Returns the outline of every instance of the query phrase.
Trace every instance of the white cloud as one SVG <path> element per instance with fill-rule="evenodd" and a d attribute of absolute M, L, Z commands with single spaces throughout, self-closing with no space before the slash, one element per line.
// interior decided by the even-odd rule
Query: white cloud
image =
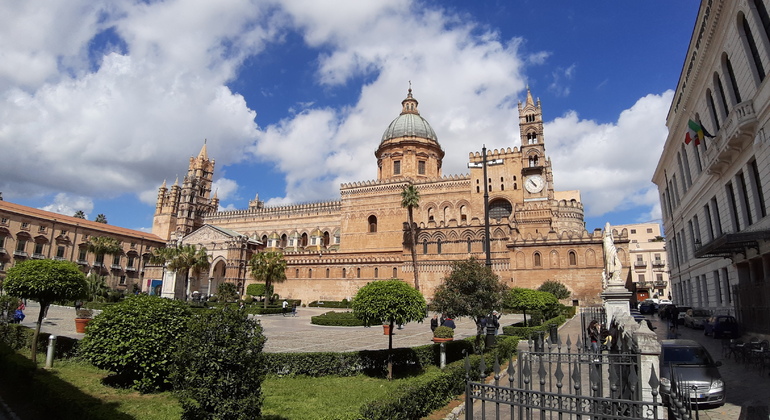
<path fill-rule="evenodd" d="M 236 195 L 238 188 L 238 183 L 234 180 L 229 179 L 221 177 L 213 182 L 212 189 L 212 193 L 216 193 L 218 199 L 222 202 L 232 198 Z"/>
<path fill-rule="evenodd" d="M 84 211 L 86 218 L 88 218 L 89 214 L 93 211 L 94 205 L 93 201 L 89 197 L 74 196 L 63 193 L 60 193 L 55 195 L 53 202 L 46 206 L 40 208 L 40 209 L 68 216 L 73 216 L 78 211 Z"/>
<path fill-rule="evenodd" d="M 654 209 L 659 203 L 656 187 L 650 181 L 667 136 L 665 120 L 674 92 L 669 90 L 660 95 L 648 95 L 640 99 L 630 108 L 621 113 L 616 124 L 598 124 L 594 121 L 580 120 L 576 112 L 571 112 L 545 125 L 546 152 L 551 156 L 556 188 L 560 190 L 580 189 L 587 216 L 599 216 L 612 211 L 622 210 L 637 206 L 650 208 L 650 220 L 659 218 L 659 208 L 655 214 Z"/>

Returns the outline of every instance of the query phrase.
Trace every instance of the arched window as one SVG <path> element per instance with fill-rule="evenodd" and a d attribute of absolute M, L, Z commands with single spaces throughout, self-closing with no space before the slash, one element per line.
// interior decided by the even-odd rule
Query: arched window
<path fill-rule="evenodd" d="M 713 76 L 713 80 L 717 95 L 718 98 L 725 116 L 729 113 L 729 110 L 725 94 L 724 88 L 718 73 L 714 72 Z"/>
<path fill-rule="evenodd" d="M 378 268 L 374 268 L 374 278 L 378 278 Z"/>
<path fill-rule="evenodd" d="M 428 252 L 428 243 L 427 239 L 424 239 L 423 242 L 423 254 L 427 254 Z"/>
<path fill-rule="evenodd" d="M 397 278 L 398 276 L 397 268 L 395 266 L 393 269 L 393 273 L 392 278 Z"/>
<path fill-rule="evenodd" d="M 361 278 L 361 270 L 362 269 L 358 268 L 356 270 L 356 276 L 357 278 Z"/>
<path fill-rule="evenodd" d="M 280 247 L 283 248 L 285 248 L 287 245 L 287 235 L 285 234 L 284 233 L 281 237 Z"/>
<path fill-rule="evenodd" d="M 541 256 L 539 252 L 536 252 L 534 255 L 534 266 L 537 267 L 541 267 L 542 265 Z"/>
<path fill-rule="evenodd" d="M 342 278 L 346 278 L 346 268 L 343 268 L 342 271 Z"/>
<path fill-rule="evenodd" d="M 489 217 L 492 219 L 499 220 L 505 217 L 510 218 L 512 211 L 512 204 L 508 200 L 502 199 L 498 199 L 493 201 L 489 205 Z"/>
<path fill-rule="evenodd" d="M 461 222 L 465 222 L 467 221 L 466 206 L 462 205 L 464 206 L 460 206 L 460 216 Z"/>
<path fill-rule="evenodd" d="M 368 218 L 369 233 L 376 233 L 377 231 L 377 220 L 376 216 L 372 215 Z"/>
<path fill-rule="evenodd" d="M 717 131 L 721 130 L 720 129 L 720 122 L 714 102 L 712 94 L 710 89 L 707 89 L 706 92 L 707 105 L 710 114 L 715 125 Z"/>
<path fill-rule="evenodd" d="M 432 208 L 428 208 L 428 220 L 429 222 L 433 222 L 434 220 L 433 208 L 431 207 Z"/>
<path fill-rule="evenodd" d="M 330 235 L 328 231 L 327 231 L 323 233 L 323 245 L 324 247 L 328 247 L 330 243 Z"/>
<path fill-rule="evenodd" d="M 300 245 L 302 247 L 306 247 L 308 244 L 308 237 L 307 233 L 303 233 L 301 236 L 301 240 Z"/>
<path fill-rule="evenodd" d="M 299 270 L 300 269 L 295 269 L 295 278 L 299 278 L 300 277 Z"/>
<path fill-rule="evenodd" d="M 470 253 L 472 252 L 472 242 L 470 238 L 467 238 L 467 252 Z"/>
<path fill-rule="evenodd" d="M 448 222 L 449 212 L 449 207 L 447 206 L 446 205 L 443 209 L 443 219 L 445 223 Z"/>
<path fill-rule="evenodd" d="M 765 79 L 765 72 L 757 46 L 755 39 L 752 33 L 748 22 L 745 16 L 741 13 L 739 17 L 740 22 L 739 25 L 739 32 L 745 42 L 744 47 L 748 49 L 747 54 L 749 57 L 749 61 L 753 64 L 753 68 L 760 84 Z"/>
<path fill-rule="evenodd" d="M 763 0 L 753 0 L 753 4 L 759 16 L 764 32 L 766 42 L 770 42 L 770 17 L 768 14 L 767 8 L 765 6 Z"/>
<path fill-rule="evenodd" d="M 732 65 L 730 60 L 726 53 L 722 53 L 722 62 L 724 70 L 723 73 L 726 73 L 730 83 L 732 98 L 733 103 L 736 104 L 742 102 L 742 98 L 739 89 Z"/>
<path fill-rule="evenodd" d="M 438 239 L 437 242 L 437 254 L 441 254 L 442 252 L 442 243 L 441 239 Z"/>
<path fill-rule="evenodd" d="M 574 266 L 577 265 L 576 257 L 576 253 L 574 251 L 570 251 L 568 255 L 569 255 L 569 264 L 570 266 Z"/>
<path fill-rule="evenodd" d="M 308 278 L 312 278 L 313 276 L 313 271 L 312 269 L 308 269 Z"/>
<path fill-rule="evenodd" d="M 328 268 L 326 268 L 326 278 L 329 278 L 330 276 L 330 269 Z"/>

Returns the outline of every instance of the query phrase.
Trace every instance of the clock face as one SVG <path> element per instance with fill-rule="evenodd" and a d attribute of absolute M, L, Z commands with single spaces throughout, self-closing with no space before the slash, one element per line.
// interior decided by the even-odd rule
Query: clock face
<path fill-rule="evenodd" d="M 525 182 L 525 187 L 528 192 L 533 193 L 537 193 L 543 190 L 545 184 L 544 179 L 538 175 L 534 175 L 527 178 Z"/>

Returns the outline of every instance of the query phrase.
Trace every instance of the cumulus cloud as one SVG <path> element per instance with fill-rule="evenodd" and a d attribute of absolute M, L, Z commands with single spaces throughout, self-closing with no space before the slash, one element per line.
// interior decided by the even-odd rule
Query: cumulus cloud
<path fill-rule="evenodd" d="M 580 189 L 588 216 L 597 216 L 613 211 L 622 210 L 637 206 L 650 207 L 650 220 L 659 218 L 659 210 L 653 210 L 659 203 L 656 187 L 650 181 L 667 135 L 665 120 L 674 92 L 670 90 L 660 95 L 650 94 L 640 99 L 630 108 L 622 112 L 615 123 L 601 124 L 588 120 L 581 120 L 576 112 L 572 111 L 546 124 L 545 135 L 547 152 L 551 157 L 557 189 Z"/>
<path fill-rule="evenodd" d="M 94 204 L 90 198 L 81 196 L 74 196 L 63 193 L 57 193 L 54 198 L 52 204 L 42 207 L 40 209 L 68 216 L 73 216 L 78 211 L 83 211 L 87 219 L 89 215 L 93 210 Z"/>

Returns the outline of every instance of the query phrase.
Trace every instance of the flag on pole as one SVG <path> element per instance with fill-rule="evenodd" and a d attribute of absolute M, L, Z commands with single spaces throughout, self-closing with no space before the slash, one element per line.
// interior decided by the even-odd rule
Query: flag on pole
<path fill-rule="evenodd" d="M 694 141 L 696 146 L 700 144 L 701 140 L 705 140 L 705 137 L 713 138 L 714 136 L 708 133 L 703 126 L 696 122 L 691 119 L 688 122 L 688 128 L 685 139 L 685 144 L 690 144 L 690 142 Z"/>

